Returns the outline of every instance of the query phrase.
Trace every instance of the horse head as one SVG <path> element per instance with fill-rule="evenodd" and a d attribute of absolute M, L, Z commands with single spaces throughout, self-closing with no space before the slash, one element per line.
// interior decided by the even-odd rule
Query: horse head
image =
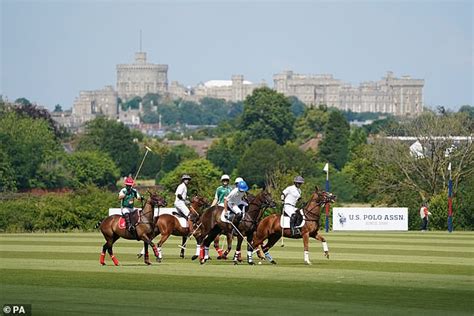
<path fill-rule="evenodd" d="M 151 204 L 154 208 L 156 206 L 159 207 L 164 207 L 168 204 L 167 203 L 164 197 L 160 196 L 156 191 L 146 191 L 149 193 L 149 197 L 147 200 L 147 202 Z"/>
<path fill-rule="evenodd" d="M 308 204 L 314 203 L 318 205 L 319 206 L 321 206 L 325 204 L 334 202 L 336 200 L 336 196 L 332 193 L 321 190 L 318 186 L 317 187 L 316 185 L 315 190 L 311 196 L 310 201 Z"/>
<path fill-rule="evenodd" d="M 197 194 L 195 194 L 191 199 L 191 206 L 192 210 L 199 214 L 201 213 L 201 211 L 210 205 L 209 201 L 204 197 L 200 196 Z"/>
<path fill-rule="evenodd" d="M 268 208 L 266 207 L 275 208 L 276 206 L 276 204 L 271 195 L 270 192 L 265 189 L 263 189 L 257 196 L 261 203 L 261 207 Z"/>

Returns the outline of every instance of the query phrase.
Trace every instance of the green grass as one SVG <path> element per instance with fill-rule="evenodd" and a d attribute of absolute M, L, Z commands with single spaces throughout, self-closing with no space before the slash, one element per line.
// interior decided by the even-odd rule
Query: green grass
<path fill-rule="evenodd" d="M 474 311 L 474 232 L 389 233 L 331 233 L 326 235 L 331 253 L 330 260 L 323 258 L 321 244 L 313 239 L 310 243 L 312 266 L 303 265 L 302 241 L 285 239 L 285 247 L 281 248 L 279 243 L 271 252 L 278 264 L 274 266 L 267 263 L 254 266 L 243 264 L 235 266 L 229 261 L 212 260 L 204 266 L 190 260 L 195 243 L 192 239 L 185 259 L 179 259 L 178 238 L 171 238 L 164 246 L 164 262 L 146 266 L 134 256 L 141 246 L 138 242 L 119 240 L 114 248 L 121 265 L 115 268 L 107 255 L 107 266 L 99 266 L 98 259 L 103 239 L 99 233 L 35 234 L 0 234 L 0 305 L 7 303 L 32 303 L 33 315 L 153 315 L 309 315 L 324 314 L 451 315 L 472 315 Z"/>

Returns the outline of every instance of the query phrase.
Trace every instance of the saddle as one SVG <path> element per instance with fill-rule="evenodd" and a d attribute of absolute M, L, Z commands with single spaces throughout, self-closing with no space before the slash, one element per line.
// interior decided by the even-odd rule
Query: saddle
<path fill-rule="evenodd" d="M 140 220 L 140 215 L 141 209 L 134 209 L 134 211 L 130 213 L 131 225 L 132 226 L 136 226 L 139 224 Z M 119 220 L 119 228 L 124 229 L 126 229 L 126 223 L 125 219 L 123 215 L 122 214 Z"/>
<path fill-rule="evenodd" d="M 188 218 L 188 216 L 184 215 L 181 211 L 177 210 L 176 211 L 172 211 L 172 215 L 179 218 L 179 217 L 183 218 L 187 220 Z"/>

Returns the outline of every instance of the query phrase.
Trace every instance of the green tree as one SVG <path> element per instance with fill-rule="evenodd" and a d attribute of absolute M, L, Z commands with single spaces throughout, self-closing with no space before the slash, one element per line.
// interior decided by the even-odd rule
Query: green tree
<path fill-rule="evenodd" d="M 348 145 L 350 154 L 352 158 L 352 156 L 355 152 L 358 147 L 367 143 L 367 135 L 364 129 L 359 127 L 352 127 L 350 131 L 349 141 Z"/>
<path fill-rule="evenodd" d="M 173 146 L 163 159 L 162 169 L 164 172 L 168 172 L 174 169 L 182 162 L 186 160 L 197 159 L 198 155 L 194 149 L 186 145 L 182 144 L 181 145 Z"/>
<path fill-rule="evenodd" d="M 60 104 L 56 104 L 53 112 L 62 112 L 63 110 L 61 105 Z"/>
<path fill-rule="evenodd" d="M 120 175 L 120 171 L 110 157 L 102 152 L 84 151 L 76 152 L 66 157 L 65 165 L 67 169 L 71 171 L 74 180 L 73 187 L 79 187 L 93 184 L 101 187 L 106 186 L 114 186 Z"/>
<path fill-rule="evenodd" d="M 272 140 L 266 139 L 261 139 L 253 142 L 245 151 L 237 165 L 237 173 L 247 181 L 249 185 L 256 185 L 260 187 L 264 186 L 268 176 L 275 172 L 278 169 L 282 168 L 281 164 L 285 160 L 285 156 L 281 146 L 280 146 Z"/>
<path fill-rule="evenodd" d="M 212 162 L 215 166 L 219 167 L 223 172 L 227 174 L 231 174 L 240 158 L 236 149 L 231 142 L 227 138 L 223 138 L 222 140 L 216 141 L 212 144 L 207 152 L 207 159 Z"/>
<path fill-rule="evenodd" d="M 0 118 L 0 152 L 7 156 L 5 167 L 9 174 L 13 168 L 16 185 L 18 189 L 31 188 L 33 179 L 37 176 L 40 164 L 56 154 L 61 148 L 56 138 L 47 121 L 42 119 L 35 119 L 23 116 L 11 111 L 6 111 Z"/>
<path fill-rule="evenodd" d="M 22 97 L 17 99 L 16 99 L 14 103 L 17 104 L 19 104 L 23 106 L 32 106 L 32 103 L 26 98 Z"/>
<path fill-rule="evenodd" d="M 329 113 L 326 107 L 311 107 L 305 109 L 304 113 L 300 116 L 296 122 L 296 127 L 295 129 L 298 139 L 302 142 L 314 137 L 319 133 L 323 132 L 327 123 L 329 117 Z"/>
<path fill-rule="evenodd" d="M 11 164 L 10 159 L 6 151 L 0 145 L 0 192 L 11 191 L 16 191 L 16 186 L 15 171 Z"/>
<path fill-rule="evenodd" d="M 342 114 L 336 110 L 332 110 L 329 115 L 328 122 L 325 128 L 324 137 L 319 147 L 320 160 L 327 161 L 334 165 L 340 171 L 347 161 L 349 150 L 348 148 L 350 128 L 349 124 Z"/>
<path fill-rule="evenodd" d="M 108 119 L 104 117 L 100 117 L 91 121 L 86 124 L 85 133 L 80 136 L 77 148 L 80 151 L 100 151 L 108 154 L 119 168 L 121 175 L 133 174 L 138 166 L 136 165 L 140 163 L 139 149 L 130 130 L 123 123 Z"/>
<path fill-rule="evenodd" d="M 259 139 L 271 139 L 281 145 L 292 139 L 294 135 L 293 131 L 293 127 L 295 120 L 293 113 L 291 113 L 291 105 L 287 98 L 282 94 L 275 91 L 267 87 L 263 87 L 254 90 L 252 94 L 247 97 L 244 102 L 244 111 L 242 115 L 240 126 L 245 135 L 244 140 L 247 145 Z"/>
<path fill-rule="evenodd" d="M 184 174 L 189 174 L 192 178 L 192 179 L 188 188 L 188 195 L 195 191 L 199 194 L 209 199 L 210 199 L 214 196 L 215 190 L 220 184 L 221 171 L 206 159 L 196 159 L 192 160 L 188 160 L 184 161 L 176 168 L 165 176 L 160 183 L 169 193 L 172 199 L 174 200 L 174 193 L 177 187 L 181 182 L 181 176 Z"/>
<path fill-rule="evenodd" d="M 287 98 L 290 100 L 289 101 L 291 104 L 291 111 L 296 118 L 297 118 L 304 114 L 307 107 L 306 106 L 306 105 L 295 96 L 291 96 Z"/>

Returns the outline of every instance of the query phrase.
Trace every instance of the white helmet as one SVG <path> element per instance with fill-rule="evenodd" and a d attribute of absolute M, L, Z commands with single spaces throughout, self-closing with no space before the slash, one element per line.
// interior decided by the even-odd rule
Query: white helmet
<path fill-rule="evenodd" d="M 238 182 L 244 181 L 243 178 L 239 177 L 238 176 L 235 180 L 235 184 L 240 183 Z"/>
<path fill-rule="evenodd" d="M 225 174 L 221 176 L 221 181 L 228 180 L 226 181 L 230 181 L 230 177 L 226 174 Z"/>

